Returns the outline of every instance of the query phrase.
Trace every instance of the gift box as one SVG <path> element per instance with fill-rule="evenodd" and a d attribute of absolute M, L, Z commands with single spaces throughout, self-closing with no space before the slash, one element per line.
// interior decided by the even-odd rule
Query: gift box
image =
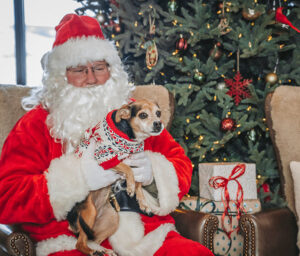
<path fill-rule="evenodd" d="M 194 196 L 192 197 L 183 197 L 180 203 L 179 207 L 183 209 L 187 209 L 196 211 L 200 211 L 213 214 L 217 216 L 219 220 L 219 225 L 216 233 L 214 237 L 214 250 L 213 252 L 215 256 L 243 256 L 243 237 L 237 228 L 239 227 L 238 218 L 237 204 L 233 201 L 229 201 L 229 206 L 230 210 L 228 212 L 229 216 L 231 216 L 231 222 L 227 215 L 224 219 L 225 230 L 223 229 L 222 224 L 222 218 L 224 211 L 226 207 L 222 201 L 215 201 Z M 248 213 L 255 213 L 261 211 L 261 205 L 259 199 L 255 199 L 251 200 L 247 200 L 243 201 L 242 205 L 244 212 Z M 227 231 L 231 229 L 234 230 L 229 236 Z"/>
<path fill-rule="evenodd" d="M 243 191 L 243 199 L 248 200 L 257 199 L 256 174 L 256 165 L 253 163 L 230 163 L 203 163 L 199 164 L 198 168 L 199 172 L 199 187 L 200 197 L 217 201 L 222 201 L 222 197 L 225 198 L 226 194 L 233 201 L 238 200 L 238 193 Z"/>

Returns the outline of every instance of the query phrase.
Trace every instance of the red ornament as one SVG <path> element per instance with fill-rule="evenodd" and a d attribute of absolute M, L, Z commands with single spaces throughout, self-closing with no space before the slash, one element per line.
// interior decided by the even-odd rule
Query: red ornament
<path fill-rule="evenodd" d="M 188 45 L 187 43 L 187 39 L 183 38 L 183 37 L 181 34 L 180 37 L 177 41 L 176 44 L 176 49 L 182 51 L 186 50 Z"/>
<path fill-rule="evenodd" d="M 270 193 L 270 188 L 269 184 L 267 184 L 266 182 L 262 184 L 260 188 L 258 188 L 258 192 L 262 191 L 260 190 L 262 189 L 264 193 Z M 266 196 L 264 199 L 264 202 L 269 202 L 271 201 L 271 197 L 270 196 Z"/>
<path fill-rule="evenodd" d="M 234 120 L 231 118 L 226 118 L 222 120 L 220 126 L 221 131 L 225 131 L 223 132 L 230 131 L 234 131 L 236 127 L 236 123 L 235 120 Z"/>
<path fill-rule="evenodd" d="M 243 79 L 243 78 L 239 71 L 238 71 L 235 76 L 234 79 L 224 79 L 225 82 L 227 87 L 229 87 L 229 91 L 226 93 L 230 96 L 234 98 L 235 105 L 239 105 L 242 99 L 247 98 L 249 98 L 251 95 L 247 87 L 252 81 L 252 79 Z"/>

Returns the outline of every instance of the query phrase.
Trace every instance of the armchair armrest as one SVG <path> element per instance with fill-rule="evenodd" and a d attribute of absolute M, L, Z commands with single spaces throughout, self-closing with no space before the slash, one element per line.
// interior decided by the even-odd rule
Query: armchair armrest
<path fill-rule="evenodd" d="M 218 226 L 218 218 L 211 214 L 207 213 L 188 210 L 177 209 L 171 214 L 175 221 L 175 225 L 180 234 L 187 238 L 198 242 L 210 249 L 213 252 L 213 239 L 214 235 L 217 230 Z"/>
<path fill-rule="evenodd" d="M 19 255 L 30 256 L 35 256 L 33 243 L 32 241 L 27 234 L 22 231 L 17 225 L 6 225 L 0 224 L 0 255 L 4 255 L 6 256 L 10 255 L 15 256 Z"/>
<path fill-rule="evenodd" d="M 241 217 L 240 224 L 241 230 L 244 234 L 244 254 L 242 255 L 248 256 L 252 255 L 275 256 L 289 255 L 290 256 L 298 256 L 298 249 L 296 245 L 297 239 L 297 225 L 295 215 L 287 208 L 283 208 L 279 209 L 270 209 L 254 214 L 246 214 Z"/>

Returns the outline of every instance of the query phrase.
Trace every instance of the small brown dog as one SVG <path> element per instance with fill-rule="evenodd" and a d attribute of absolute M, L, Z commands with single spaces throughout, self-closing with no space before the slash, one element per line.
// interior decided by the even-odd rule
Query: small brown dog
<path fill-rule="evenodd" d="M 87 244 L 88 240 L 92 240 L 99 244 L 114 233 L 115 233 L 118 227 L 119 219 L 118 212 L 120 209 L 112 191 L 111 185 L 98 190 L 90 192 L 85 201 L 76 204 L 68 214 L 67 218 L 70 224 L 70 228 L 78 237 L 76 248 L 83 253 L 90 255 L 115 255 L 113 251 L 102 248 L 100 251 L 91 249 Z M 147 100 L 140 100 L 128 104 L 113 112 L 111 116 L 115 126 L 119 130 L 124 133 L 133 141 L 144 143 L 143 142 L 147 137 L 159 135 L 163 129 L 163 125 L 161 121 L 161 111 L 157 105 Z M 127 194 L 132 197 L 135 193 L 137 201 L 141 210 L 148 213 L 151 211 L 147 206 L 142 189 L 142 184 L 134 181 L 134 177 L 131 167 L 121 162 L 112 168 L 119 173 L 125 175 L 127 186 Z"/>

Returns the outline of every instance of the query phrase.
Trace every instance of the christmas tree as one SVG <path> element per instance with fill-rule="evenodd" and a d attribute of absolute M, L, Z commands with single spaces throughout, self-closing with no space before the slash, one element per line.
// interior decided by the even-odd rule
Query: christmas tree
<path fill-rule="evenodd" d="M 83 14 L 97 17 L 107 36 L 115 41 L 121 56 L 135 84 L 147 84 L 152 83 L 164 85 L 174 94 L 176 101 L 176 111 L 171 132 L 174 138 L 183 146 L 194 165 L 194 175 L 190 194 L 197 194 L 198 184 L 197 169 L 200 162 L 251 162 L 256 164 L 259 196 L 265 206 L 285 204 L 279 194 L 279 180 L 276 159 L 266 124 L 264 105 L 266 95 L 280 85 L 300 85 L 300 35 L 298 30 L 300 21 L 300 9 L 295 1 L 244 1 L 240 0 L 220 1 L 189 0 L 185 1 L 173 0 L 164 1 L 152 0 L 147 1 L 121 0 L 76 0 L 84 6 L 76 10 L 78 14 Z"/>

